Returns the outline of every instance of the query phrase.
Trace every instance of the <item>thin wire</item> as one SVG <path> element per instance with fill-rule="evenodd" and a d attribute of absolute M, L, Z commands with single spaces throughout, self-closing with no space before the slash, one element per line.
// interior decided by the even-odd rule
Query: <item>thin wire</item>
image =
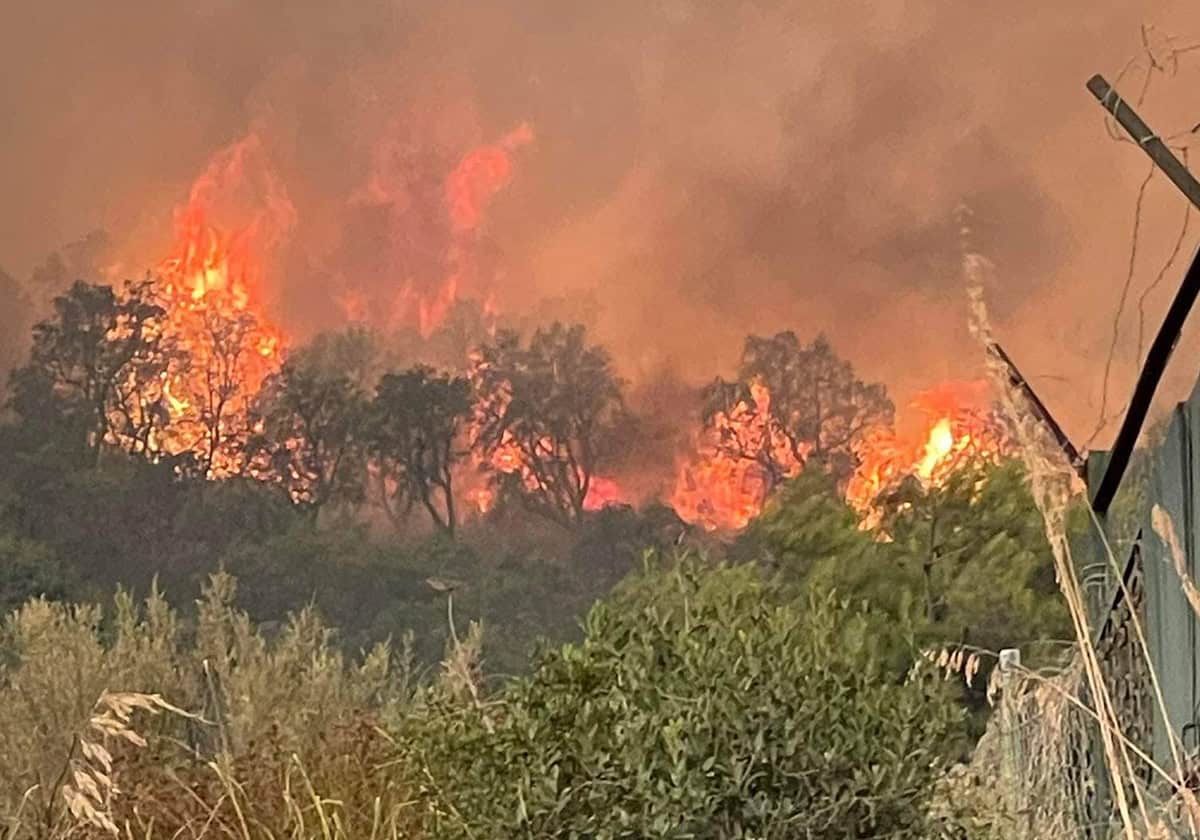
<path fill-rule="evenodd" d="M 1157 168 L 1153 165 L 1138 190 L 1128 270 L 1113 320 L 1112 337 L 1104 368 L 1099 416 L 1095 429 L 1084 445 L 1088 449 L 1109 424 L 1124 413 L 1125 407 L 1109 416 L 1108 409 L 1111 375 L 1120 335 L 1120 326 L 1133 282 L 1141 229 L 1144 200 L 1148 186 Z M 1200 48 L 1200 43 L 1176 48 L 1174 35 L 1162 34 L 1159 50 L 1152 41 L 1152 35 L 1156 32 L 1153 25 L 1141 26 L 1142 54 L 1131 58 L 1117 75 L 1115 85 L 1128 75 L 1145 72 L 1135 104 L 1139 108 L 1143 106 L 1150 92 L 1155 74 L 1174 78 L 1179 68 L 1179 56 Z M 1141 363 L 1145 331 L 1145 304 L 1148 297 L 1160 284 L 1179 256 L 1189 228 L 1191 207 L 1189 201 L 1180 235 L 1171 253 L 1153 281 L 1143 290 L 1138 299 L 1137 362 Z M 1111 114 L 1106 114 L 1105 126 L 1110 138 L 1120 142 L 1134 143 L 1132 139 L 1121 133 Z M 1190 130 L 1179 132 L 1166 138 L 1165 142 L 1200 132 L 1200 123 Z M 1178 148 L 1186 168 L 1188 148 L 1186 144 Z"/>
<path fill-rule="evenodd" d="M 1138 318 L 1137 351 L 1136 358 L 1140 366 L 1143 361 L 1145 322 L 1145 305 L 1149 296 L 1163 281 L 1167 272 L 1172 268 L 1182 251 L 1189 229 L 1192 205 L 1190 201 L 1186 201 L 1184 210 L 1183 223 L 1172 250 L 1153 281 L 1145 287 L 1138 300 Z M 1186 151 L 1183 164 L 1187 166 Z"/>
<path fill-rule="evenodd" d="M 1107 415 L 1111 371 L 1115 358 L 1120 335 L 1120 325 L 1134 277 L 1142 219 L 1142 209 L 1147 188 L 1157 169 L 1156 165 L 1151 163 L 1149 170 L 1139 189 L 1135 206 L 1134 221 L 1128 268 L 1112 323 L 1112 335 L 1109 349 L 1106 358 L 1102 383 L 1100 418 L 1094 431 L 1084 444 L 1089 449 L 1094 441 L 1113 418 Z"/>

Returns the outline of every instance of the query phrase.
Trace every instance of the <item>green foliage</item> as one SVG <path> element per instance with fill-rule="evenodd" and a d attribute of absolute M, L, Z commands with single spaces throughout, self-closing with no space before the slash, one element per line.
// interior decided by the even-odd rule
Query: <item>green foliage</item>
<path fill-rule="evenodd" d="M 562 525 L 575 525 L 583 516 L 591 482 L 616 453 L 618 431 L 625 411 L 621 381 L 615 374 L 608 352 L 601 346 L 588 344 L 584 327 L 556 324 L 535 331 L 526 347 L 522 347 L 517 333 L 505 332 L 479 350 L 473 374 L 478 400 L 478 444 L 488 456 L 505 447 L 516 447 L 521 469 L 497 474 L 497 481 L 534 511 Z"/>
<path fill-rule="evenodd" d="M 803 581 L 811 574 L 829 573 L 827 567 L 834 566 L 841 574 L 853 574 L 853 568 L 877 547 L 872 535 L 860 529 L 858 517 L 838 493 L 831 477 L 818 471 L 807 470 L 782 486 L 739 539 L 734 550 L 736 558 L 747 560 L 763 560 L 787 582 Z"/>
<path fill-rule="evenodd" d="M 0 533 L 0 615 L 7 615 L 20 607 L 30 599 L 43 598 L 54 600 L 65 600 L 76 592 L 78 584 L 47 547 L 35 542 Z"/>
<path fill-rule="evenodd" d="M 944 483 L 925 492 L 918 488 L 884 520 L 884 527 L 892 538 L 886 552 L 900 580 L 910 581 L 918 600 L 926 638 L 947 643 L 962 643 L 990 650 L 1014 646 L 1025 647 L 1039 640 L 1069 638 L 1071 625 L 1053 574 L 1053 560 L 1041 516 L 1028 489 L 1021 464 L 1013 459 L 996 467 L 981 465 L 952 472 Z"/>
<path fill-rule="evenodd" d="M 416 740 L 427 761 L 437 795 L 438 837 L 923 837 L 927 794 L 941 762 L 937 747 L 958 716 L 924 680 L 899 681 L 882 666 L 875 649 L 881 620 L 874 614 L 848 608 L 825 596 L 801 604 L 786 602 L 749 566 L 709 569 L 687 557 L 675 568 L 632 579 L 619 596 L 590 611 L 584 641 L 544 655 L 533 675 L 512 684 L 493 702 L 468 713 L 434 704 Z"/>
<path fill-rule="evenodd" d="M 222 559 L 223 568 L 238 579 L 242 598 L 253 620 L 274 628 L 285 623 L 289 612 L 309 603 L 340 632 L 334 640 L 344 650 L 355 652 L 367 649 L 377 641 L 414 635 L 416 655 L 425 663 L 435 662 L 442 652 L 447 636 L 445 600 L 425 582 L 432 576 L 470 580 L 475 558 L 460 547 L 447 551 L 434 547 L 389 545 L 372 541 L 361 527 L 317 530 L 301 525 L 262 542 L 236 544 Z"/>
<path fill-rule="evenodd" d="M 437 528 L 453 535 L 457 526 L 453 481 L 454 469 L 467 453 L 462 448 L 461 436 L 472 411 L 470 384 L 466 378 L 439 374 L 430 367 L 418 366 L 403 372 L 385 374 L 379 382 L 371 408 L 366 434 L 368 451 L 378 472 L 378 496 L 384 509 L 399 528 L 416 503 L 422 505 Z"/>
<path fill-rule="evenodd" d="M 778 573 L 780 581 L 799 597 L 809 592 L 836 592 L 845 597 L 866 601 L 929 649 L 965 647 L 994 652 L 1006 647 L 1022 647 L 1026 661 L 1034 666 L 1059 652 L 1053 641 L 1071 638 L 1070 621 L 1054 578 L 1053 561 L 1040 514 L 1029 492 L 1020 463 L 1008 461 L 998 465 L 976 464 L 951 472 L 944 483 L 926 489 L 913 479 L 881 501 L 885 506 L 882 528 L 887 540 L 858 528 L 858 519 L 837 494 L 831 482 L 806 473 L 784 486 L 743 538 L 734 555 L 746 559 L 764 558 Z M 966 701 L 982 714 L 986 678 L 963 687 Z M 888 659 L 899 673 L 911 663 L 910 651 L 893 645 Z M 992 660 L 985 658 L 984 678 Z"/>
<path fill-rule="evenodd" d="M 216 481 L 178 478 L 171 463 L 151 463 L 141 459 L 116 456 L 103 462 L 103 469 L 75 469 L 63 464 L 57 453 L 50 449 L 12 456 L 12 471 L 0 471 L 0 520 L 14 535 L 46 545 L 92 592 L 107 593 L 118 583 L 144 594 L 156 576 L 170 592 L 184 600 L 196 596 L 206 575 L 215 570 L 219 557 L 233 545 L 263 541 L 285 530 L 300 518 L 296 509 L 260 483 L 247 479 Z"/>

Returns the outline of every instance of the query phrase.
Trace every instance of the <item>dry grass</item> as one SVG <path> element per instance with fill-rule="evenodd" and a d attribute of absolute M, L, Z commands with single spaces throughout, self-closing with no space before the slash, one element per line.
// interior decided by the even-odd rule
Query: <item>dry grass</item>
<path fill-rule="evenodd" d="M 346 662 L 331 644 L 331 633 L 311 611 L 300 611 L 276 637 L 268 641 L 233 604 L 233 582 L 218 574 L 207 589 L 194 625 L 187 628 L 157 593 L 140 605 L 118 595 L 111 622 L 103 622 L 100 609 L 33 601 L 6 620 L 0 647 L 7 657 L 0 667 L 0 804 L 4 840 L 30 840 L 116 834 L 142 838 L 287 838 L 411 837 L 420 820 L 420 791 L 386 731 L 412 697 L 410 658 L 379 645 L 358 663 Z"/>
<path fill-rule="evenodd" d="M 1076 636 L 1073 657 L 1067 668 L 1053 676 L 1023 672 L 1012 689 L 1008 713 L 995 716 L 971 770 L 1003 784 L 1007 826 L 998 836 L 1078 836 L 1086 828 L 1095 836 L 1115 835 L 1126 838 L 1199 837 L 1196 796 L 1187 783 L 1188 766 L 1177 738 L 1170 738 L 1170 766 L 1160 766 L 1122 725 L 1106 666 L 1092 636 L 1092 624 L 1067 533 L 1067 509 L 1079 480 L 1020 393 L 1013 390 L 998 360 L 990 359 L 992 377 L 1002 397 L 1001 403 L 1028 471 L 1034 496 L 1045 521 L 1047 537 L 1053 550 L 1057 580 L 1072 618 Z M 1088 811 L 1093 773 L 1082 777 L 1087 787 L 1075 782 L 1078 756 L 1063 751 L 1068 746 L 1077 752 L 1081 737 L 1097 737 L 1112 802 L 1112 819 Z M 991 341 L 983 298 L 984 274 L 990 269 L 985 259 L 971 254 L 964 260 L 971 305 L 972 330 L 985 344 Z M 1157 508 L 1149 516 L 1154 529 L 1170 547 L 1182 588 L 1199 616 L 1200 594 L 1189 575 L 1169 518 Z M 1152 665 L 1143 625 L 1135 611 L 1130 620 L 1136 652 L 1148 676 L 1151 699 L 1173 733 L 1157 674 Z M 1111 578 L 1124 588 L 1122 561 L 1107 542 L 1102 524 L 1092 520 Z M 1022 771 L 1014 778 L 1005 778 L 995 744 L 1021 749 Z M 1101 825 L 1088 825 L 1099 818 Z"/>

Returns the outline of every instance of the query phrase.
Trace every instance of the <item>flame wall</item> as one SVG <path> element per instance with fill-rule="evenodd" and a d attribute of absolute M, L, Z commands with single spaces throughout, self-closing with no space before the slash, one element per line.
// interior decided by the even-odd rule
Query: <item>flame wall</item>
<path fill-rule="evenodd" d="M 965 202 L 976 214 L 975 246 L 1000 266 L 992 296 L 999 335 L 1075 436 L 1086 437 L 1097 413 L 1101 362 L 1111 340 L 1111 315 L 1124 275 L 1135 193 L 1146 166 L 1136 150 L 1108 142 L 1084 82 L 1094 71 L 1115 74 L 1139 49 L 1142 20 L 1200 38 L 1200 10 L 1179 0 L 1152 0 L 1138 7 L 1082 2 L 951 3 L 626 0 L 603 4 L 510 0 L 495 3 L 365 0 L 330 11 L 328 5 L 235 0 L 182 4 L 130 0 L 116 4 L 17 4 L 6 11 L 0 42 L 0 264 L 22 279 L 52 250 L 102 226 L 114 245 L 103 259 L 132 275 L 170 251 L 171 213 L 213 154 L 253 130 L 261 137 L 297 211 L 296 224 L 266 279 L 273 315 L 295 336 L 338 324 L 350 280 L 382 295 L 427 272 L 439 276 L 455 235 L 422 210 L 381 219 L 368 200 L 390 149 L 431 177 L 430 196 L 467 151 L 494 143 L 525 121 L 537 132 L 489 210 L 473 260 L 505 311 L 549 317 L 583 312 L 637 383 L 673 376 L 696 381 L 730 369 L 745 334 L 793 327 L 804 336 L 823 329 L 866 376 L 890 383 L 900 404 L 933 380 L 973 375 L 977 355 L 966 332 L 955 208 Z M 1188 102 L 1200 62 L 1193 53 L 1176 81 L 1152 93 L 1144 115 L 1164 132 L 1190 128 L 1199 117 Z M 1150 190 L 1139 284 L 1148 282 L 1178 223 L 1182 199 L 1158 184 Z M 1117 394 L 1127 392 L 1132 371 L 1132 320 L 1120 337 Z M 1174 276 L 1147 303 L 1154 318 Z M 414 183 L 402 201 L 422 201 Z"/>

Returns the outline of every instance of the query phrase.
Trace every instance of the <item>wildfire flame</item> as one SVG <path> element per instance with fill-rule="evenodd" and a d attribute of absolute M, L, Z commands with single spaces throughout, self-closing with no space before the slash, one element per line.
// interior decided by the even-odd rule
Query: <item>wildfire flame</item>
<path fill-rule="evenodd" d="M 597 511 L 613 505 L 619 505 L 624 503 L 624 493 L 617 481 L 611 478 L 602 476 L 591 476 L 588 491 L 584 501 L 584 509 L 591 511 Z"/>
<path fill-rule="evenodd" d="M 769 390 L 759 382 L 751 385 L 751 399 L 738 402 L 730 411 L 718 413 L 696 446 L 695 456 L 682 462 L 670 502 L 682 519 L 709 530 L 738 531 L 760 514 L 772 484 L 763 464 L 752 455 L 764 452 L 786 478 L 795 477 L 805 466 L 772 428 Z M 891 427 L 879 427 L 866 433 L 855 448 L 860 464 L 844 490 L 847 501 L 860 513 L 864 527 L 875 527 L 879 518 L 874 506 L 879 494 L 907 476 L 915 476 L 927 485 L 937 485 L 968 457 L 997 458 L 1005 451 L 1001 434 L 987 411 L 986 383 L 947 383 L 919 395 L 911 406 L 925 416 L 924 428 L 914 437 L 901 436 Z"/>
<path fill-rule="evenodd" d="M 1007 452 L 1007 444 L 987 405 L 987 382 L 951 383 L 918 394 L 911 407 L 925 416 L 922 433 L 914 438 L 905 439 L 889 429 L 881 429 L 863 439 L 858 449 L 859 465 L 846 490 L 846 499 L 861 515 L 864 528 L 876 527 L 880 516 L 876 502 L 881 493 L 907 476 L 915 476 L 925 486 L 937 486 L 969 459 L 997 460 Z"/>
<path fill-rule="evenodd" d="M 389 259 L 397 276 L 387 299 L 371 301 L 364 288 L 345 289 L 335 298 L 349 320 L 360 323 L 375 317 L 389 329 L 415 326 L 423 337 L 429 337 L 442 323 L 456 302 L 464 296 L 485 300 L 485 312 L 494 314 L 495 306 L 492 271 L 480 257 L 479 246 L 490 204 L 513 181 L 516 152 L 534 140 L 533 128 L 523 122 L 498 140 L 469 150 L 448 170 L 437 171 L 438 157 L 420 153 L 395 136 L 386 137 L 375 149 L 374 169 L 365 187 L 352 196 L 351 203 L 384 210 L 389 214 L 394 252 Z M 433 189 L 429 183 L 432 175 L 438 176 Z"/>
<path fill-rule="evenodd" d="M 475 454 L 472 464 L 478 477 L 489 472 L 520 476 L 523 485 L 527 491 L 536 492 L 541 488 L 540 480 L 531 467 L 525 454 L 506 432 L 499 445 L 487 459 Z M 593 475 L 589 480 L 587 493 L 584 499 L 583 508 L 588 511 L 595 511 L 624 502 L 624 492 L 616 480 L 606 476 Z M 497 501 L 496 492 L 490 485 L 478 482 L 465 491 L 468 508 L 481 515 L 486 514 L 493 510 Z M 553 443 L 548 437 L 539 442 L 539 447 L 549 456 L 553 455 Z"/>
<path fill-rule="evenodd" d="M 492 199 L 511 182 L 513 170 L 513 152 L 534 140 L 532 128 L 526 123 L 522 123 L 494 144 L 481 146 L 467 153 L 447 177 L 444 186 L 444 198 L 454 237 L 448 254 L 449 274 L 433 293 L 418 298 L 416 307 L 419 332 L 427 338 L 444 320 L 447 313 L 458 299 L 461 289 L 477 270 L 474 260 L 474 245 L 484 219 L 485 212 Z M 494 309 L 494 299 L 489 299 L 489 303 Z"/>
<path fill-rule="evenodd" d="M 770 391 L 766 385 L 756 381 L 750 385 L 750 399 L 737 402 L 728 412 L 716 412 L 709 427 L 696 444 L 697 457 L 681 464 L 671 499 L 672 505 L 682 519 L 710 530 L 733 531 L 742 529 L 759 514 L 771 487 L 771 481 L 762 463 L 753 456 L 760 453 L 782 468 L 782 478 L 789 478 L 799 474 L 804 465 L 774 425 L 770 412 Z"/>
<path fill-rule="evenodd" d="M 495 489 L 487 480 L 487 476 L 497 474 L 519 476 L 524 489 L 532 494 L 546 489 L 527 453 L 507 430 L 502 433 L 498 444 L 485 455 L 479 442 L 489 422 L 489 417 L 503 416 L 511 399 L 510 391 L 505 388 L 476 403 L 472 420 L 465 434 L 468 442 L 470 476 L 461 484 L 467 487 L 465 494 L 468 508 L 482 515 L 494 509 L 497 499 Z M 608 476 L 593 475 L 588 478 L 587 491 L 583 501 L 584 510 L 595 511 L 624 501 L 624 492 L 615 479 Z M 563 454 L 552 438 L 547 436 L 539 439 L 534 447 L 538 456 L 553 459 L 563 458 Z M 472 354 L 472 361 L 477 376 L 487 363 L 477 354 Z M 582 483 L 584 473 L 577 473 L 576 478 Z"/>
<path fill-rule="evenodd" d="M 454 229 L 460 232 L 473 232 L 480 227 L 487 205 L 495 195 L 507 186 L 511 180 L 513 167 L 512 156 L 514 151 L 532 142 L 534 138 L 532 128 L 526 123 L 522 123 L 494 144 L 481 146 L 467 153 L 447 178 L 445 184 L 446 204 Z"/>
<path fill-rule="evenodd" d="M 280 367 L 285 345 L 283 333 L 266 314 L 263 289 L 264 259 L 294 224 L 296 211 L 266 164 L 259 138 L 253 132 L 216 155 L 191 188 L 187 203 L 176 211 L 176 242 L 157 270 L 161 300 L 167 312 L 164 334 L 187 354 L 185 362 L 173 366 L 163 387 L 173 419 L 162 447 L 173 454 L 192 450 L 213 475 L 227 474 L 235 468 L 231 458 L 221 450 L 246 424 L 249 405 L 265 378 Z M 231 215 L 249 215 L 239 227 L 222 228 L 212 220 L 218 204 L 232 200 Z M 248 203 L 243 194 L 254 192 Z"/>

